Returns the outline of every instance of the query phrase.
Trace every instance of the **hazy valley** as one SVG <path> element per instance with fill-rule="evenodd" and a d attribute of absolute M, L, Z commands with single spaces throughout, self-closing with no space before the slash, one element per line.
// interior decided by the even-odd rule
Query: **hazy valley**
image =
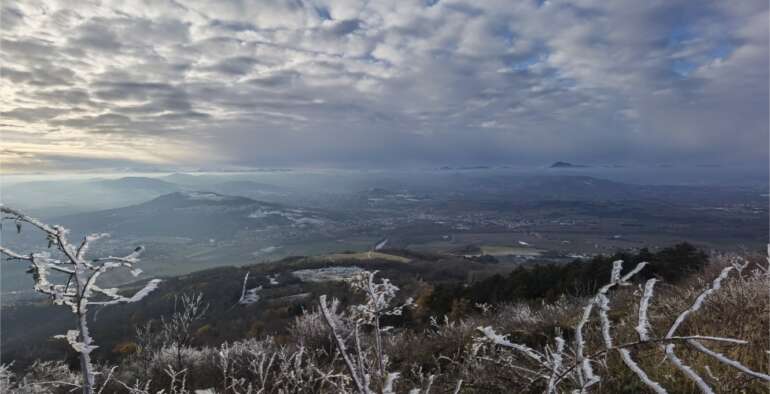
<path fill-rule="evenodd" d="M 507 170 L 470 170 L 443 170 L 409 173 L 357 173 L 181 174 L 20 183 L 3 187 L 4 202 L 51 222 L 69 227 L 77 238 L 88 232 L 110 232 L 111 238 L 97 247 L 114 254 L 115 245 L 144 245 L 148 251 L 142 269 L 149 275 L 173 276 L 213 267 L 247 265 L 294 256 L 322 255 L 347 251 L 366 252 L 385 239 L 387 248 L 457 255 L 489 255 L 504 263 L 568 262 L 576 258 L 629 249 L 665 247 L 686 240 L 708 251 L 757 251 L 765 244 L 768 220 L 767 189 L 759 181 L 738 186 L 634 184 L 607 180 L 579 172 L 553 170 L 524 173 Z M 11 303 L 32 294 L 22 266 L 3 261 L 3 304 Z M 12 225 L 2 228 L 8 245 L 32 246 L 40 241 L 26 232 L 17 236 Z M 109 208 L 84 213 L 76 204 L 84 201 Z M 108 278 L 116 283 L 126 283 L 130 276 Z M 54 200 L 37 198 L 35 194 L 55 196 Z"/>

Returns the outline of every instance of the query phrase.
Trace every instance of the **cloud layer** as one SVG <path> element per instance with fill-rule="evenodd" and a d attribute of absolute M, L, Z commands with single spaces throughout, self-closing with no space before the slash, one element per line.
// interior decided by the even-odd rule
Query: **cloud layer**
<path fill-rule="evenodd" d="M 266 165 L 385 166 L 468 163 L 542 163 L 560 159 L 590 162 L 700 162 L 767 163 L 768 150 L 768 5 L 765 0 L 725 1 L 431 1 L 150 1 L 76 2 L 33 1 L 3 4 L 0 83 L 3 171 L 133 166 L 262 166 Z"/>

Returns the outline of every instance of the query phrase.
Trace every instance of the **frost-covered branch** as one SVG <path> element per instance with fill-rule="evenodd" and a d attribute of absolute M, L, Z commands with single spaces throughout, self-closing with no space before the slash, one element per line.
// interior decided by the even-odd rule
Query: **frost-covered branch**
<path fill-rule="evenodd" d="M 89 302 L 88 305 L 112 305 L 122 303 L 131 303 L 139 301 L 148 295 L 157 288 L 162 281 L 159 279 L 153 279 L 146 284 L 143 288 L 135 293 L 130 297 L 125 297 L 121 296 L 116 293 L 117 289 L 102 289 L 95 286 L 93 288 L 94 291 L 112 298 L 112 300 L 107 301 Z"/>
<path fill-rule="evenodd" d="M 641 341 L 649 340 L 649 335 L 648 331 L 650 324 L 648 314 L 650 303 L 653 296 L 654 286 L 657 281 L 658 280 L 653 278 L 648 280 L 645 285 L 643 294 L 640 300 L 640 303 L 638 315 L 638 323 L 635 328 Z"/>
<path fill-rule="evenodd" d="M 376 360 L 378 368 L 378 376 L 385 377 L 385 357 L 382 346 L 382 332 L 389 329 L 381 326 L 380 321 L 383 316 L 401 316 L 404 309 L 414 305 L 412 298 L 408 298 L 404 304 L 398 305 L 391 305 L 399 289 L 384 277 L 378 284 L 374 279 L 377 272 L 362 271 L 351 278 L 350 283 L 353 290 L 364 294 L 366 298 L 365 303 L 352 306 L 352 311 L 357 324 L 369 325 L 374 328 L 374 333 Z"/>
<path fill-rule="evenodd" d="M 666 334 L 666 338 L 669 338 L 673 336 L 678 328 L 688 316 L 701 308 L 706 298 L 717 291 L 721 288 L 721 283 L 735 267 L 729 266 L 722 270 L 718 276 L 713 281 L 710 287 L 706 288 L 702 293 L 698 295 L 692 305 L 678 315 L 675 321 L 671 326 Z"/>
<path fill-rule="evenodd" d="M 479 327 L 478 330 L 493 344 L 512 349 L 530 358 L 538 363 L 543 364 L 545 358 L 543 354 L 525 345 L 513 343 L 508 340 L 506 336 L 497 334 L 492 327 Z"/>
<path fill-rule="evenodd" d="M 752 370 L 737 361 L 733 360 L 722 354 L 709 349 L 695 339 L 691 339 L 686 342 L 695 348 L 695 349 L 716 359 L 723 364 L 727 365 L 738 370 L 747 375 L 770 382 L 770 375 Z"/>
<path fill-rule="evenodd" d="M 742 271 L 747 265 L 733 265 L 724 268 L 716 278 L 712 281 L 711 285 L 702 291 L 696 298 L 691 306 L 679 314 L 667 332 L 666 338 L 671 338 L 688 316 L 697 311 L 702 307 L 706 299 L 720 289 L 723 282 L 732 270 Z M 770 382 L 770 375 L 751 370 L 736 361 L 730 359 L 720 353 L 712 351 L 699 342 L 695 339 L 690 339 L 686 342 L 697 350 L 714 358 L 722 363 L 738 370 L 750 376 Z M 678 369 L 691 379 L 704 393 L 714 392 L 711 389 L 700 376 L 678 358 L 674 352 L 675 344 L 669 344 L 665 346 L 665 352 L 668 358 L 674 365 Z"/>
<path fill-rule="evenodd" d="M 319 296 L 319 303 L 323 318 L 330 330 L 338 350 L 345 363 L 349 373 L 359 393 L 364 394 L 369 394 L 371 391 L 364 382 L 364 378 L 354 364 L 339 330 L 337 326 L 336 309 L 338 305 L 337 299 L 332 301 L 331 308 L 328 304 L 326 295 Z"/>
<path fill-rule="evenodd" d="M 179 297 L 174 297 L 174 312 L 169 318 L 163 317 L 161 319 L 162 330 L 161 334 L 164 340 L 164 345 L 174 350 L 177 369 L 182 369 L 183 365 L 183 350 L 191 345 L 193 338 L 193 325 L 204 318 L 209 308 L 209 304 L 204 302 L 202 293 L 196 293 L 194 294 L 184 294 Z"/>
<path fill-rule="evenodd" d="M 350 306 L 350 313 L 346 316 L 335 313 L 339 303 L 334 299 L 330 307 L 327 303 L 325 295 L 320 297 L 320 308 L 322 316 L 330 330 L 336 346 L 359 393 L 373 393 L 372 385 L 383 393 L 392 393 L 394 384 L 399 374 L 386 371 L 388 359 L 383 347 L 383 334 L 389 331 L 391 327 L 381 327 L 381 319 L 385 316 L 398 316 L 402 314 L 404 309 L 415 305 L 410 297 L 402 304 L 393 304 L 399 288 L 385 278 L 375 282 L 376 272 L 362 271 L 348 280 L 353 290 L 364 295 L 364 302 Z M 373 351 L 364 348 L 361 329 L 364 325 L 372 328 L 371 340 L 373 344 Z M 342 325 L 348 326 L 349 336 L 346 338 L 342 331 Z M 349 350 L 345 342 L 352 337 L 353 349 Z M 370 361 L 369 356 L 373 356 L 374 361 Z"/>
<path fill-rule="evenodd" d="M 599 382 L 600 378 L 594 374 L 591 364 L 592 360 L 585 357 L 584 353 L 585 343 L 583 331 L 585 324 L 587 324 L 590 318 L 595 305 L 599 305 L 600 309 L 600 316 L 602 323 L 602 332 L 605 344 L 608 348 L 612 348 L 611 338 L 609 331 L 609 321 L 606 316 L 606 311 L 608 310 L 606 294 L 612 288 L 616 286 L 625 286 L 632 277 L 647 265 L 647 262 L 641 262 L 632 270 L 622 277 L 621 276 L 623 261 L 619 260 L 613 262 L 613 266 L 611 272 L 610 282 L 600 288 L 597 294 L 588 303 L 584 308 L 582 316 L 576 327 L 575 332 L 576 359 L 580 367 L 577 378 L 581 385 L 581 393 L 591 386 Z"/>
<path fill-rule="evenodd" d="M 563 338 L 556 336 L 556 352 L 540 352 L 525 345 L 510 342 L 505 336 L 497 334 L 491 327 L 481 327 L 477 329 L 483 334 L 482 341 L 504 348 L 510 349 L 525 356 L 528 361 L 535 364 L 535 368 L 530 369 L 517 365 L 510 365 L 518 371 L 527 372 L 532 380 L 544 380 L 547 384 L 546 393 L 561 392 L 560 388 L 568 377 L 578 384 L 575 392 L 582 393 L 601 380 L 591 365 L 603 363 L 600 358 L 611 352 L 617 351 L 626 367 L 634 373 L 649 389 L 658 394 L 667 392 L 660 383 L 653 380 L 632 357 L 631 348 L 660 347 L 674 366 L 688 377 L 703 393 L 714 393 L 712 389 L 701 376 L 674 353 L 674 349 L 677 344 L 687 345 L 719 362 L 754 378 L 770 382 L 770 375 L 752 370 L 739 362 L 706 347 L 702 342 L 706 341 L 737 345 L 747 345 L 748 341 L 740 339 L 714 336 L 684 335 L 676 335 L 676 331 L 689 316 L 701 309 L 706 299 L 720 289 L 722 283 L 733 270 L 742 270 L 746 265 L 738 266 L 734 265 L 724 268 L 711 284 L 696 297 L 691 306 L 679 314 L 665 336 L 659 338 L 651 337 L 650 333 L 649 308 L 652 301 L 656 279 L 650 279 L 645 284 L 643 293 L 640 299 L 637 324 L 634 328 L 639 337 L 639 341 L 616 344 L 612 331 L 612 324 L 609 314 L 611 310 L 609 291 L 612 287 L 630 285 L 629 280 L 643 268 L 646 263 L 641 263 L 621 278 L 622 261 L 614 261 L 609 283 L 601 287 L 595 296 L 588 301 L 575 328 L 575 348 L 574 359 L 566 368 L 562 367 L 565 355 L 563 351 Z M 598 319 L 602 348 L 592 352 L 588 352 L 588 344 L 584 338 L 584 328 L 590 321 L 594 309 L 598 309 Z"/>
<path fill-rule="evenodd" d="M 8 259 L 28 262 L 34 282 L 33 286 L 35 291 L 47 295 L 55 304 L 68 306 L 77 317 L 78 330 L 69 330 L 66 335 L 56 336 L 66 340 L 81 355 L 81 368 L 83 375 L 83 392 L 91 394 L 94 389 L 94 374 L 90 359 L 90 352 L 97 347 L 89 334 L 87 318 L 87 305 L 106 305 L 139 301 L 158 286 L 159 280 L 152 280 L 141 290 L 130 297 L 119 296 L 116 289 L 103 289 L 96 285 L 97 278 L 103 273 L 109 270 L 122 267 L 128 268 L 135 275 L 142 271 L 134 268 L 143 249 L 139 247 L 125 257 L 107 257 L 88 260 L 86 255 L 92 243 L 109 235 L 105 233 L 91 234 L 87 236 L 76 246 L 68 240 L 69 230 L 59 225 L 49 225 L 9 207 L 0 205 L 1 222 L 7 220 L 15 222 L 17 232 L 21 231 L 24 223 L 30 224 L 34 228 L 44 233 L 48 244 L 47 248 L 55 247 L 64 258 L 54 259 L 48 251 L 33 252 L 26 254 L 18 252 L 4 246 L 0 246 L 0 253 Z M 65 274 L 66 280 L 63 284 L 53 282 L 51 272 Z M 108 298 L 106 300 L 92 300 L 95 295 Z"/>

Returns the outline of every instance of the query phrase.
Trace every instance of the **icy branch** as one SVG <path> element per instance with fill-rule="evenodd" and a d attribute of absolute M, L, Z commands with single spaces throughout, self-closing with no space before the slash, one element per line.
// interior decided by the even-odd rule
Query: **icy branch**
<path fill-rule="evenodd" d="M 0 213 L 8 216 L 2 218 L 14 220 L 17 224 L 17 230 L 21 222 L 26 222 L 49 234 L 57 234 L 58 230 L 54 226 L 50 226 L 36 219 L 26 215 L 12 208 L 0 204 Z"/>
<path fill-rule="evenodd" d="M 727 357 L 722 354 L 709 349 L 699 342 L 695 340 L 688 340 L 687 343 L 693 346 L 697 350 L 714 358 L 722 363 L 738 370 L 750 376 L 770 382 L 770 375 L 754 371 L 738 362 Z"/>
<path fill-rule="evenodd" d="M 89 250 L 90 244 L 100 239 L 105 238 L 111 236 L 107 233 L 96 233 L 85 236 L 77 250 L 76 255 L 77 259 L 82 259 L 85 254 Z"/>
<path fill-rule="evenodd" d="M 100 258 L 93 259 L 92 262 L 97 263 L 118 263 L 110 265 L 115 267 L 127 264 L 134 264 L 139 261 L 139 257 L 144 250 L 144 246 L 139 246 L 134 249 L 132 253 L 121 257 L 111 256 Z"/>
<path fill-rule="evenodd" d="M 98 302 L 89 302 L 88 305 L 110 305 L 122 303 L 132 303 L 140 301 L 147 296 L 158 287 L 162 280 L 158 279 L 152 279 L 143 288 L 130 297 L 122 297 L 109 290 L 116 290 L 114 289 L 110 289 L 106 290 L 102 289 L 94 288 L 94 290 L 98 290 L 101 294 L 107 295 L 113 297 L 114 300 Z"/>
<path fill-rule="evenodd" d="M 715 278 L 710 287 L 705 290 L 697 297 L 692 305 L 678 316 L 666 335 L 666 339 L 673 336 L 678 328 L 688 316 L 701 308 L 706 298 L 721 288 L 721 283 L 729 274 L 734 268 L 733 266 L 728 266 L 722 270 L 720 274 Z"/>
<path fill-rule="evenodd" d="M 665 337 L 669 338 L 673 337 L 676 331 L 688 316 L 701 308 L 706 298 L 715 292 L 721 287 L 721 283 L 735 267 L 729 266 L 722 270 L 718 276 L 714 280 L 711 285 L 698 295 L 693 303 L 690 307 L 679 314 L 667 333 Z M 691 368 L 683 363 L 683 361 L 677 357 L 674 351 L 675 344 L 667 344 L 664 348 L 667 358 L 671 361 L 673 365 L 683 373 L 698 386 L 701 391 L 705 393 L 714 393 L 711 389 L 699 375 Z"/>
<path fill-rule="evenodd" d="M 714 393 L 710 386 L 708 386 L 702 378 L 690 367 L 683 363 L 683 361 L 677 357 L 673 350 L 675 345 L 670 344 L 665 346 L 665 352 L 667 357 L 674 365 L 678 369 L 683 373 L 691 380 L 695 383 L 702 392 L 706 394 L 712 394 Z"/>
<path fill-rule="evenodd" d="M 321 295 L 319 298 L 319 304 L 322 315 L 332 334 L 332 336 L 343 359 L 350 375 L 357 389 L 360 394 L 369 394 L 371 391 L 364 382 L 364 377 L 360 376 L 358 371 L 354 364 L 347 350 L 344 339 L 342 338 L 336 323 L 336 319 L 334 315 L 333 309 L 336 309 L 336 299 L 332 304 L 332 310 L 328 307 L 326 295 Z"/>
<path fill-rule="evenodd" d="M 592 365 L 605 363 L 598 357 L 604 357 L 612 351 L 618 351 L 626 367 L 634 373 L 649 389 L 658 394 L 667 393 L 661 384 L 653 380 L 632 357 L 631 349 L 653 345 L 662 349 L 673 365 L 695 383 L 699 390 L 705 393 L 713 393 L 712 389 L 694 369 L 686 365 L 674 352 L 675 343 L 683 343 L 749 376 L 770 382 L 770 375 L 752 370 L 744 365 L 704 346 L 701 342 L 708 341 L 745 346 L 748 342 L 742 339 L 694 335 L 676 336 L 676 331 L 688 316 L 700 309 L 707 298 L 721 288 L 721 284 L 733 269 L 742 270 L 746 265 L 735 265 L 724 268 L 708 287 L 697 296 L 692 305 L 680 313 L 664 338 L 655 338 L 650 336 L 649 308 L 654 294 L 655 279 L 650 279 L 645 283 L 644 290 L 639 302 L 639 310 L 635 329 L 639 337 L 639 341 L 616 345 L 611 329 L 612 325 L 609 317 L 610 305 L 609 291 L 612 287 L 628 285 L 630 279 L 642 269 L 646 263 L 641 263 L 628 273 L 622 276 L 622 261 L 615 261 L 610 276 L 610 282 L 600 288 L 596 295 L 587 302 L 575 328 L 575 347 L 574 362 L 566 367 L 562 367 L 564 355 L 563 350 L 563 338 L 556 336 L 556 351 L 541 353 L 522 345 L 510 343 L 506 337 L 496 334 L 491 327 L 479 328 L 487 341 L 503 347 L 512 349 L 527 355 L 539 368 L 531 369 L 516 365 L 509 365 L 519 371 L 529 374 L 532 381 L 547 378 L 547 394 L 561 391 L 559 387 L 569 376 L 577 385 L 576 393 L 583 393 L 600 380 L 594 371 Z M 599 325 L 603 348 L 589 353 L 584 336 L 584 328 L 590 321 L 594 308 L 598 310 Z M 549 371 L 548 376 L 544 376 L 544 371 Z"/>
<path fill-rule="evenodd" d="M 646 373 L 632 358 L 629 349 L 619 349 L 619 352 L 624 363 L 627 367 L 639 377 L 642 382 L 657 394 L 666 394 L 667 392 L 660 384 L 650 379 Z"/>
<path fill-rule="evenodd" d="M 17 252 L 0 245 L 0 253 L 10 259 L 28 262 L 34 282 L 33 288 L 38 292 L 49 296 L 54 304 L 68 306 L 76 317 L 79 330 L 69 330 L 66 335 L 57 337 L 64 338 L 81 356 L 81 369 L 84 381 L 83 388 L 84 393 L 91 394 L 94 388 L 94 374 L 90 359 L 90 351 L 96 348 L 89 334 L 87 320 L 87 305 L 105 305 L 139 301 L 157 287 L 160 280 L 152 280 L 141 290 L 131 297 L 123 297 L 117 294 L 117 289 L 101 289 L 96 284 L 96 280 L 102 273 L 114 268 L 123 267 L 130 269 L 133 275 L 142 272 L 133 267 L 144 248 L 138 246 L 128 256 L 98 258 L 88 261 L 85 257 L 92 243 L 109 235 L 105 233 L 89 234 L 76 246 L 70 243 L 67 236 L 70 231 L 59 225 L 51 226 L 11 208 L 0 205 L 0 220 L 12 220 L 15 224 L 18 232 L 22 231 L 22 223 L 27 223 L 45 234 L 48 248 L 55 247 L 64 258 L 60 259 L 53 259 L 48 251 L 33 252 L 26 254 Z M 48 275 L 53 271 L 64 274 L 66 282 L 60 284 L 52 282 L 54 277 Z M 107 301 L 92 301 L 91 298 L 95 293 L 107 297 Z"/>
<path fill-rule="evenodd" d="M 649 339 L 648 329 L 650 325 L 648 315 L 648 311 L 653 294 L 654 286 L 657 280 L 653 278 L 647 281 L 645 285 L 644 292 L 640 300 L 640 303 L 638 315 L 638 323 L 635 328 L 639 336 L 640 340 L 644 341 Z"/>
<path fill-rule="evenodd" d="M 581 388 L 580 392 L 584 392 L 587 388 L 599 382 L 600 378 L 594 374 L 591 364 L 591 360 L 585 357 L 585 341 L 583 335 L 583 329 L 590 319 L 594 305 L 599 305 L 602 310 L 600 312 L 600 318 L 602 322 L 603 339 L 608 348 L 612 347 L 612 340 L 609 332 L 610 324 L 606 314 L 608 308 L 606 295 L 610 289 L 618 285 L 623 286 L 628 285 L 629 280 L 646 266 L 648 262 L 640 262 L 637 266 L 621 278 L 623 260 L 613 261 L 610 282 L 600 288 L 596 296 L 592 298 L 584 308 L 582 316 L 576 327 L 575 333 L 576 351 L 576 359 L 580 367 L 578 378 L 581 384 Z"/>
<path fill-rule="evenodd" d="M 497 334 L 492 327 L 486 326 L 488 327 L 478 327 L 477 330 L 481 332 L 488 340 L 497 345 L 515 350 L 523 354 L 539 363 L 543 363 L 544 355 L 541 353 L 525 345 L 512 343 L 505 336 Z"/>
<path fill-rule="evenodd" d="M 557 380 L 559 375 L 562 368 L 564 348 L 565 348 L 565 342 L 561 336 L 557 336 L 555 339 L 556 343 L 556 351 L 551 355 L 552 361 L 552 369 L 551 374 L 548 381 L 548 386 L 546 392 L 548 394 L 555 393 L 557 390 Z"/>
<path fill-rule="evenodd" d="M 31 261 L 33 256 L 29 255 L 23 255 L 3 246 L 0 246 L 0 253 L 6 255 L 8 259 L 21 260 Z"/>
<path fill-rule="evenodd" d="M 82 354 L 88 354 L 99 346 L 92 345 L 79 341 L 78 339 L 80 335 L 79 331 L 75 330 L 68 330 L 66 335 L 57 335 L 53 338 L 60 339 L 65 339 L 70 345 L 74 350 Z"/>

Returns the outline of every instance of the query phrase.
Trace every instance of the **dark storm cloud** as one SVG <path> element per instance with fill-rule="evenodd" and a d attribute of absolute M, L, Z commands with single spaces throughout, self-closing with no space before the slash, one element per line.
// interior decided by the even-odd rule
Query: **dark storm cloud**
<path fill-rule="evenodd" d="M 768 154 L 768 4 L 760 0 L 736 2 L 675 0 L 656 3 L 629 1 L 464 2 L 460 1 L 423 2 L 261 1 L 234 0 L 193 3 L 170 1 L 93 5 L 76 3 L 4 5 L 0 80 L 8 98 L 1 108 L 9 130 L 58 130 L 49 137 L 94 147 L 122 154 L 131 148 L 129 160 L 144 161 L 167 154 L 166 146 L 178 147 L 173 160 L 184 160 L 187 149 L 208 154 L 186 157 L 197 164 L 270 165 L 403 165 L 409 163 L 540 163 L 563 159 L 590 162 L 696 162 L 721 160 L 766 162 Z"/>

